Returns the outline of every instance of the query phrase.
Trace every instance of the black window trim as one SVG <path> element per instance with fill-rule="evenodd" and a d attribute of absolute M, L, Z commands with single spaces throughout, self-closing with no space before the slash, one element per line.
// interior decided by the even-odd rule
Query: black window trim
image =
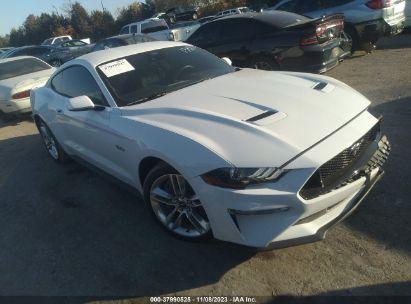
<path fill-rule="evenodd" d="M 72 65 L 71 65 L 59 70 L 50 80 L 50 89 L 54 92 L 59 95 L 70 99 L 75 97 L 73 97 L 69 96 L 56 91 L 52 83 L 55 77 L 56 77 L 62 73 L 66 70 L 73 67 L 80 67 L 87 71 L 90 75 L 97 85 L 101 93 L 103 98 L 106 103 L 106 105 L 97 105 L 106 108 L 112 108 L 112 107 L 106 97 L 101 87 L 92 74 L 84 65 L 78 64 L 74 64 Z M 107 91 L 107 89 L 104 84 L 104 81 L 103 84 Z"/>

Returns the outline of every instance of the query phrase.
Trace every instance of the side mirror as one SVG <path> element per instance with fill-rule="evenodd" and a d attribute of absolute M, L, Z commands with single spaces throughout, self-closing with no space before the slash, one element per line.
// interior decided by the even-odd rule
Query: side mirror
<path fill-rule="evenodd" d="M 228 64 L 231 66 L 232 66 L 232 62 L 230 58 L 226 57 L 223 57 L 222 60 L 223 60 Z"/>
<path fill-rule="evenodd" d="M 94 110 L 97 108 L 96 107 L 92 101 L 88 96 L 78 96 L 80 97 L 75 97 L 68 100 L 68 102 L 67 109 L 70 111 L 83 111 Z"/>

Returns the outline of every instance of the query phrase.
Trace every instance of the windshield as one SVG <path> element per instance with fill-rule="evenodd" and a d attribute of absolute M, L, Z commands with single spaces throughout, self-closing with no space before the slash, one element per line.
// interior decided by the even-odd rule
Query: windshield
<path fill-rule="evenodd" d="M 16 60 L 0 63 L 0 80 L 3 80 L 16 77 L 27 74 L 33 73 L 44 70 L 51 69 L 51 67 L 45 63 L 41 61 L 34 58 L 26 58 L 24 59 Z"/>
<path fill-rule="evenodd" d="M 205 80 L 217 77 L 235 71 L 235 69 L 217 57 L 201 49 L 191 46 L 179 46 L 177 47 L 167 48 L 136 54 L 99 65 L 98 70 L 101 77 L 110 91 L 118 106 L 125 106 L 150 100 L 162 95 L 172 92 Z"/>

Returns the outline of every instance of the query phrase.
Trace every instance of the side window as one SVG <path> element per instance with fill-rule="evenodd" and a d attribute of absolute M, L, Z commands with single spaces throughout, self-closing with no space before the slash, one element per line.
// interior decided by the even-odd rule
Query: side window
<path fill-rule="evenodd" d="M 63 92 L 63 87 L 62 72 L 56 74 L 51 81 L 51 88 L 56 92 L 62 95 L 64 95 Z"/>
<path fill-rule="evenodd" d="M 126 26 L 122 28 L 120 34 L 121 35 L 125 34 L 129 34 L 129 26 Z"/>
<path fill-rule="evenodd" d="M 130 31 L 133 35 L 133 33 L 137 33 L 137 25 L 133 25 L 130 27 Z"/>
<path fill-rule="evenodd" d="M 219 25 L 216 21 L 212 23 L 206 24 L 202 26 L 191 35 L 188 41 L 192 44 L 202 46 L 217 42 L 218 38 L 218 33 Z"/>
<path fill-rule="evenodd" d="M 35 56 L 41 56 L 45 54 L 50 52 L 50 49 L 49 48 L 45 48 L 37 47 L 39 48 L 35 48 L 31 49 L 30 54 L 30 55 Z"/>
<path fill-rule="evenodd" d="M 28 51 L 30 50 L 27 49 L 20 49 L 22 50 L 18 50 L 11 54 L 9 57 L 13 57 L 24 56 L 29 55 Z"/>
<path fill-rule="evenodd" d="M 68 68 L 64 70 L 59 74 L 54 77 L 51 83 L 53 89 L 58 93 L 67 97 L 71 98 L 85 95 L 89 97 L 96 105 L 108 106 L 108 104 L 95 80 L 89 72 L 84 68 L 80 66 L 74 66 Z M 55 78 L 60 75 L 61 78 Z"/>

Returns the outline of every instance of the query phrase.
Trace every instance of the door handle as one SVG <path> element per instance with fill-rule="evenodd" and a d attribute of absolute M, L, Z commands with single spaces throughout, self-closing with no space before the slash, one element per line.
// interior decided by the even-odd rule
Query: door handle
<path fill-rule="evenodd" d="M 62 115 L 63 114 L 63 110 L 62 109 L 58 109 L 56 110 L 57 114 L 58 115 Z"/>

